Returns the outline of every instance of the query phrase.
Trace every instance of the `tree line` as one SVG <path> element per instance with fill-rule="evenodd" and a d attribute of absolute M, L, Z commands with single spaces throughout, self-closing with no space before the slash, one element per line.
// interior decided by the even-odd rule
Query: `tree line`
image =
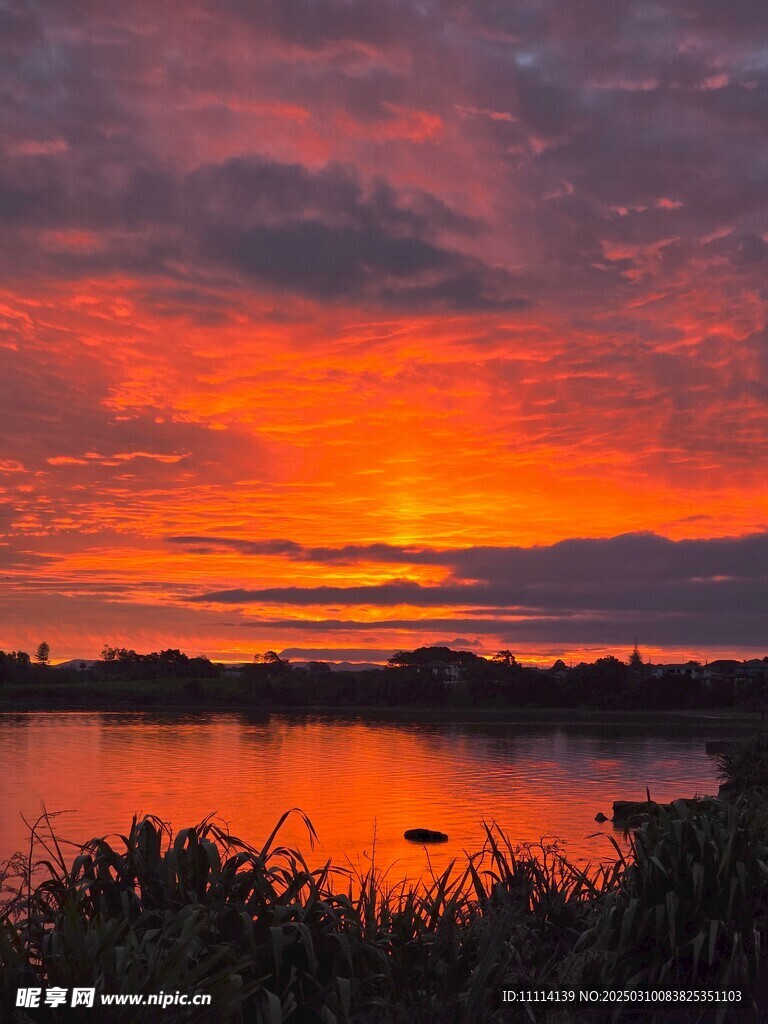
<path fill-rule="evenodd" d="M 446 647 L 424 647 L 396 652 L 382 668 L 343 672 L 320 660 L 297 665 L 273 651 L 255 655 L 250 663 L 234 666 L 218 664 L 203 656 L 190 657 L 178 648 L 142 653 L 127 648 L 105 645 L 97 662 L 64 669 L 50 667 L 49 644 L 41 642 L 34 657 L 23 651 L 0 652 L 0 684 L 68 683 L 88 700 L 113 693 L 120 685 L 142 680 L 152 687 L 156 700 L 163 699 L 163 683 L 182 682 L 187 696 L 195 702 L 242 704 L 257 707 L 501 707 L 527 707 L 629 709 L 709 708 L 734 706 L 768 707 L 768 661 L 763 678 L 696 678 L 692 675 L 670 675 L 656 679 L 636 648 L 625 661 L 611 655 L 571 667 L 559 660 L 547 671 L 522 665 L 510 650 L 499 650 L 492 658 Z M 130 689 L 120 695 L 128 700 Z M 111 684 L 99 692 L 99 684 Z"/>

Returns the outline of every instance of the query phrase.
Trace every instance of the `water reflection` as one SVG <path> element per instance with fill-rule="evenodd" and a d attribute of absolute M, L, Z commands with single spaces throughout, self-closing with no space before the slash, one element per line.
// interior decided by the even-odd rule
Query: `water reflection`
<path fill-rule="evenodd" d="M 59 824 L 66 837 L 78 840 L 126 829 L 134 813 L 155 813 L 180 828 L 215 812 L 238 835 L 257 844 L 266 837 L 283 811 L 296 805 L 306 811 L 320 836 L 320 846 L 311 857 L 317 864 L 329 857 L 363 866 L 374 853 L 379 866 L 394 864 L 394 876 L 420 877 L 426 867 L 425 850 L 404 840 L 403 831 L 416 826 L 447 831 L 451 841 L 429 852 L 434 869 L 482 843 L 481 821 L 496 820 L 515 841 L 535 841 L 545 835 L 560 837 L 574 861 L 610 857 L 608 840 L 594 837 L 596 812 L 610 813 L 613 799 L 643 799 L 647 786 L 658 801 L 716 791 L 713 763 L 704 753 L 704 740 L 728 734 L 722 723 L 700 723 L 690 728 L 642 724 L 521 721 L 467 724 L 228 714 L 91 713 L 70 712 L 0 715 L 0 742 L 5 766 L 0 778 L 0 809 L 4 820 L 0 859 L 26 844 L 26 830 L 20 815 L 35 819 L 43 802 L 49 810 L 72 810 Z M 284 839 L 308 849 L 306 833 L 297 822 L 290 823 Z"/>

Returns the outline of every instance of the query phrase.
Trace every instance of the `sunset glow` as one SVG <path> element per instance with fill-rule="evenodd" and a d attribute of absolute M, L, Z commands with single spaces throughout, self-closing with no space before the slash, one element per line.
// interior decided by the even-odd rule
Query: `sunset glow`
<path fill-rule="evenodd" d="M 768 29 L 768 11 L 744 3 L 680 5 L 615 4 L 597 17 L 564 0 L 517 4 L 300 0 L 95 4 L 66 0 L 40 7 L 19 0 L 2 13 L 0 216 L 0 648 L 32 650 L 44 638 L 55 660 L 97 657 L 104 643 L 147 650 L 170 646 L 234 662 L 270 648 L 302 657 L 380 661 L 399 648 L 442 643 L 485 653 L 509 647 L 524 661 L 628 654 L 636 637 L 646 657 L 765 653 L 768 594 L 768 192 L 768 67 L 757 26 Z"/>

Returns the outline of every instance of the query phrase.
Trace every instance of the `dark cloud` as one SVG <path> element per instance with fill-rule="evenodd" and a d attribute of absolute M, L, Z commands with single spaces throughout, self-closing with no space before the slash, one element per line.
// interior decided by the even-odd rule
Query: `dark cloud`
<path fill-rule="evenodd" d="M 119 271 L 170 277 L 194 258 L 201 273 L 233 272 L 242 287 L 257 285 L 331 301 L 343 298 L 413 308 L 484 310 L 520 308 L 540 293 L 622 294 L 641 265 L 635 254 L 608 258 L 602 249 L 607 239 L 635 246 L 675 236 L 666 258 L 701 267 L 709 232 L 727 222 L 749 235 L 735 257 L 744 271 L 759 263 L 761 236 L 768 228 L 765 131 L 768 82 L 758 43 L 766 15 L 748 2 L 723 7 L 705 0 L 649 6 L 618 2 L 597 20 L 588 8 L 560 0 L 529 4 L 349 0 L 231 0 L 192 3 L 186 32 L 167 23 L 175 9 L 136 21 L 142 5 L 128 4 L 121 14 L 64 2 L 47 10 L 19 1 L 3 12 L 4 37 L 12 58 L 0 80 L 5 106 L 0 116 L 8 141 L 0 183 L 0 218 L 9 230 L 7 270 L 32 262 L 55 275 Z M 387 181 L 388 168 L 370 169 L 377 153 L 361 145 L 358 167 L 312 167 L 264 156 L 257 137 L 237 156 L 183 170 L 162 153 L 147 127 L 147 113 L 166 92 L 186 118 L 200 93 L 221 120 L 238 116 L 230 101 L 239 76 L 217 56 L 201 60 L 196 37 L 204 31 L 216 42 L 248 41 L 266 60 L 263 78 L 249 68 L 245 91 L 297 104 L 320 119 L 344 110 L 358 121 L 384 129 L 418 98 L 443 125 L 460 109 L 477 113 L 464 122 L 467 137 L 448 144 L 477 150 L 478 179 L 495 163 L 492 223 L 481 224 L 463 212 L 454 181 L 452 203 L 415 188 L 408 197 Z M 93 257 L 45 253 L 16 233 L 27 226 L 74 226 L 122 232 Z M 512 240 L 498 264 L 467 243 L 473 231 L 496 227 Z M 425 158 L 425 176 L 439 183 L 450 148 Z M 319 52 L 342 43 L 360 44 L 364 54 L 355 59 Z M 515 241 L 535 235 L 522 263 Z M 307 50 L 286 56 L 279 43 Z"/>
<path fill-rule="evenodd" d="M 435 628 L 499 633 L 511 637 L 585 643 L 609 642 L 635 622 L 648 643 L 668 643 L 679 627 L 679 641 L 705 643 L 711 630 L 725 642 L 734 627 L 743 642 L 756 647 L 762 642 L 764 616 L 768 613 L 768 533 L 737 538 L 673 541 L 651 534 L 630 534 L 608 539 L 573 539 L 549 546 L 526 548 L 474 548 L 459 550 L 377 549 L 376 559 L 445 566 L 450 575 L 440 585 L 424 586 L 411 581 L 393 580 L 383 584 L 355 586 L 275 587 L 210 592 L 189 599 L 194 603 L 244 606 L 248 604 L 339 607 L 354 606 L 461 607 L 464 617 L 459 619 L 376 622 L 376 628 Z M 238 550 L 331 562 L 371 559 L 372 548 L 326 550 L 306 548 L 284 542 L 267 542 L 262 545 Z M 334 628 L 359 628 L 346 620 L 312 620 L 334 623 Z"/>
<path fill-rule="evenodd" d="M 422 635 L 427 631 L 433 632 L 444 630 L 471 631 L 481 635 L 502 632 L 505 626 L 495 619 L 461 618 L 390 619 L 378 620 L 374 623 L 352 619 L 329 619 L 254 618 L 238 624 L 244 629 L 283 629 L 294 632 L 364 632 L 377 635 L 382 631 L 413 631 Z"/>
<path fill-rule="evenodd" d="M 569 539 L 550 546 L 527 548 L 474 548 L 459 553 L 451 564 L 455 573 L 462 577 L 499 581 L 512 579 L 529 585 L 577 583 L 587 580 L 595 586 L 622 580 L 629 586 L 656 581 L 660 584 L 698 579 L 730 578 L 737 579 L 763 579 L 768 561 L 768 534 L 762 533 L 743 537 L 685 540 L 674 541 L 651 533 L 633 533 L 606 539 Z"/>
<path fill-rule="evenodd" d="M 3 114 L 8 142 L 0 176 L 0 220 L 6 228 L 5 269 L 15 274 L 34 269 L 56 276 L 105 275 L 121 271 L 147 276 L 174 278 L 194 260 L 200 273 L 234 272 L 244 288 L 253 284 L 331 301 L 342 297 L 409 307 L 417 303 L 455 309 L 514 308 L 524 304 L 512 275 L 442 241 L 440 235 L 474 236 L 480 225 L 422 189 L 403 197 L 381 177 L 363 184 L 357 169 L 332 164 L 317 170 L 252 154 L 184 171 L 172 165 L 148 144 L 136 107 L 147 99 L 142 70 L 153 51 L 152 29 L 139 34 L 132 25 L 91 12 L 94 34 L 80 32 L 74 9 L 66 4 L 46 16 L 24 5 L 7 17 L 15 60 L 0 82 L 9 101 Z M 354 38 L 370 41 L 393 24 L 404 30 L 394 11 L 362 3 L 292 3 L 243 5 L 241 13 L 254 23 L 271 25 L 279 33 L 321 45 L 323 40 Z M 31 229 L 70 230 L 99 232 L 94 252 L 41 246 Z M 380 84 L 398 77 L 377 75 Z M 378 115 L 393 117 L 383 106 Z"/>
<path fill-rule="evenodd" d="M 423 607 L 456 606 L 473 611 L 492 609 L 524 615 L 550 615 L 558 618 L 588 612 L 613 610 L 617 613 L 662 612 L 670 615 L 706 612 L 752 612 L 768 614 L 768 575 L 758 579 L 700 579 L 634 581 L 626 577 L 620 567 L 615 566 L 612 580 L 591 581 L 587 575 L 576 580 L 562 580 L 555 584 L 530 582 L 489 584 L 468 583 L 425 586 L 409 581 L 394 581 L 378 585 L 297 587 L 293 586 L 216 591 L 190 598 L 193 603 L 245 605 L 255 603 L 300 606 L 384 606 L 407 605 Z"/>
<path fill-rule="evenodd" d="M 205 256 L 230 265 L 242 274 L 284 291 L 296 291 L 316 299 L 348 298 L 378 300 L 396 306 L 446 306 L 452 309 L 500 309 L 525 307 L 529 302 L 514 292 L 513 279 L 505 271 L 492 271 L 481 262 L 413 237 L 397 237 L 377 229 L 365 230 L 333 227 L 317 221 L 297 224 L 246 229 L 213 228 L 203 233 L 200 245 Z"/>
<path fill-rule="evenodd" d="M 193 215 L 205 221 L 231 227 L 251 227 L 322 221 L 333 227 L 383 231 L 393 234 L 433 236 L 441 230 L 449 229 L 466 234 L 476 234 L 479 224 L 428 193 L 417 191 L 405 199 L 381 178 L 364 187 L 354 167 L 331 163 L 320 170 L 311 171 L 300 164 L 280 163 L 252 156 L 233 158 L 220 164 L 206 165 L 192 172 L 184 182 L 184 203 Z"/>
<path fill-rule="evenodd" d="M 457 309 L 516 308 L 527 303 L 516 292 L 514 279 L 506 270 L 490 268 L 480 260 L 439 244 L 435 239 L 444 230 L 474 235 L 478 225 L 423 191 L 403 198 L 380 180 L 365 190 L 353 169 L 332 165 L 313 173 L 298 165 L 284 165 L 249 157 L 196 170 L 182 186 L 184 208 L 194 210 L 198 250 L 202 258 L 229 266 L 247 279 L 254 279 L 282 291 L 298 291 L 316 299 L 367 299 L 397 306 L 444 306 Z"/>
<path fill-rule="evenodd" d="M 272 32 L 285 42 L 313 50 L 320 49 L 330 44 L 345 42 L 386 46 L 408 37 L 419 20 L 419 7 L 404 0 L 389 0 L 385 3 L 372 3 L 368 0 L 224 0 L 217 7 L 238 17 L 261 32 Z"/>
<path fill-rule="evenodd" d="M 437 595 L 449 596 L 448 588 L 423 588 L 417 583 L 406 581 L 377 585 L 350 587 L 322 586 L 309 588 L 293 587 L 280 587 L 257 589 L 235 589 L 208 593 L 188 599 L 194 603 L 235 604 L 239 605 L 258 602 L 272 604 L 311 605 L 328 604 L 356 605 L 369 603 L 386 605 L 405 604 L 442 604 Z M 455 594 L 451 603 L 455 603 L 459 595 Z"/>
<path fill-rule="evenodd" d="M 166 542 L 193 550 L 203 548 L 207 550 L 228 550 L 247 555 L 281 555 L 301 561 L 312 561 L 339 564 L 352 564 L 365 561 L 399 562 L 405 564 L 423 563 L 445 565 L 444 553 L 418 547 L 403 547 L 382 543 L 362 545 L 351 544 L 338 547 L 306 546 L 287 539 L 271 539 L 260 541 L 251 541 L 235 538 L 211 536 L 167 536 Z"/>
<path fill-rule="evenodd" d="M 389 619 L 373 622 L 350 619 L 293 619 L 257 618 L 240 624 L 244 629 L 268 632 L 275 630 L 298 633 L 375 633 L 379 644 L 388 631 L 412 634 L 414 646 L 422 644 L 425 631 L 453 630 L 467 631 L 505 645 L 605 646 L 630 651 L 637 636 L 643 645 L 676 649 L 748 648 L 764 652 L 768 647 L 765 640 L 764 613 L 727 615 L 719 613 L 701 616 L 681 615 L 673 619 L 665 616 L 639 615 L 623 618 L 613 615 L 593 616 L 560 620 L 534 619 L 505 623 L 493 618 Z"/>
<path fill-rule="evenodd" d="M 175 277 L 178 260 L 195 254 L 199 264 L 233 269 L 245 283 L 255 281 L 278 291 L 297 292 L 319 300 L 360 299 L 398 306 L 435 306 L 456 309 L 506 309 L 527 305 L 512 274 L 435 240 L 442 231 L 475 235 L 478 225 L 426 192 L 403 198 L 381 180 L 364 190 L 354 170 L 332 165 L 318 172 L 257 158 L 229 160 L 176 178 L 160 165 L 138 163 L 135 153 L 117 180 L 97 165 L 80 166 L 82 157 L 66 152 L 25 157 L 9 163 L 0 177 L 0 221 L 10 228 L 78 229 L 117 233 L 112 243 L 107 233 L 94 252 L 42 252 L 34 244 L 15 249 L 14 264 L 24 255 L 63 275 L 108 274 L 120 269 L 136 274 Z"/>
<path fill-rule="evenodd" d="M 587 580 L 595 584 L 614 583 L 619 579 L 634 583 L 687 581 L 693 579 L 726 580 L 761 579 L 768 574 L 768 532 L 744 536 L 674 541 L 650 532 L 624 534 L 611 538 L 575 538 L 544 546 L 526 547 L 502 547 L 480 546 L 458 549 L 435 549 L 417 546 L 406 547 L 384 544 L 319 547 L 305 546 L 289 540 L 250 541 L 224 537 L 188 536 L 168 537 L 168 542 L 190 548 L 225 549 L 248 555 L 281 554 L 296 560 L 333 564 L 350 564 L 374 561 L 403 564 L 444 566 L 456 580 L 481 580 L 487 583 L 513 583 L 528 586 L 572 584 Z"/>

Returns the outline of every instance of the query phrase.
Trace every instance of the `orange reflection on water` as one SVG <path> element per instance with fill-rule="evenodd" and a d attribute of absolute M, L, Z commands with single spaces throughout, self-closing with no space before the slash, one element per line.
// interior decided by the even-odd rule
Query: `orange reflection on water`
<path fill-rule="evenodd" d="M 277 716 L 257 718 L 229 713 L 197 716 L 81 713 L 0 715 L 0 741 L 7 765 L 0 783 L 0 809 L 5 823 L 0 860 L 26 845 L 28 836 L 21 814 L 33 821 L 44 802 L 49 811 L 68 811 L 56 823 L 61 836 L 75 840 L 127 830 L 133 814 L 155 813 L 179 830 L 214 812 L 237 836 L 257 846 L 264 841 L 283 812 L 294 806 L 306 812 L 317 830 L 320 845 L 311 852 L 306 832 L 296 817 L 287 823 L 282 840 L 299 847 L 316 866 L 331 857 L 335 864 L 367 868 L 373 859 L 393 880 L 418 878 L 482 847 L 482 822 L 495 820 L 515 843 L 558 836 L 573 861 L 609 859 L 613 852 L 606 837 L 594 837 L 596 811 L 610 815 L 612 799 L 642 799 L 647 785 L 657 800 L 715 791 L 717 782 L 700 733 L 682 731 L 678 722 L 669 733 L 626 727 L 518 721 L 492 724 L 414 724 Z M 422 826 L 447 832 L 450 842 L 427 850 L 402 838 L 405 829 Z M 723 725 L 709 727 L 721 737 Z"/>

